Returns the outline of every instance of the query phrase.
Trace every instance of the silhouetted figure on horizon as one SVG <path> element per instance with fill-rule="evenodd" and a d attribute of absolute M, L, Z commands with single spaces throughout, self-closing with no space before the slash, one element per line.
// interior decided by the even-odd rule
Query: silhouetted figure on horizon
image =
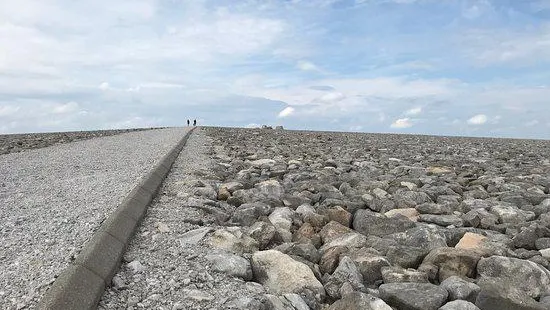
<path fill-rule="evenodd" d="M 193 126 L 196 126 L 197 123 L 196 118 L 193 122 Z"/>
<path fill-rule="evenodd" d="M 190 121 L 191 120 L 187 119 L 187 126 L 190 126 Z"/>

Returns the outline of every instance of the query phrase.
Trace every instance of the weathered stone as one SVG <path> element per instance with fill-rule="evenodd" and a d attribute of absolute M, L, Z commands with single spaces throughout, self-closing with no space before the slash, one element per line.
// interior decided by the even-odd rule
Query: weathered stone
<path fill-rule="evenodd" d="M 397 208 L 415 208 L 416 206 L 424 203 L 433 202 L 429 196 L 426 193 L 417 191 L 410 191 L 400 190 L 393 194 L 393 199 L 396 204 Z"/>
<path fill-rule="evenodd" d="M 357 231 L 365 235 L 373 235 L 382 236 L 404 231 L 415 226 L 415 223 L 403 216 L 388 217 L 368 210 L 359 210 L 354 214 L 353 228 Z"/>
<path fill-rule="evenodd" d="M 390 262 L 394 265 L 399 266 L 403 268 L 417 268 L 421 263 L 424 258 L 430 251 L 417 247 L 413 247 L 402 245 L 398 245 L 396 246 L 391 246 L 386 254 Z"/>
<path fill-rule="evenodd" d="M 445 289 L 429 283 L 391 283 L 387 284 L 382 284 L 379 289 L 381 299 L 391 306 L 396 307 L 399 309 L 414 310 L 436 310 L 440 307 L 447 301 L 448 293 Z"/>
<path fill-rule="evenodd" d="M 250 165 L 256 168 L 268 168 L 273 167 L 276 163 L 276 161 L 272 159 L 259 159 L 250 162 Z"/>
<path fill-rule="evenodd" d="M 422 203 L 424 204 L 417 205 L 415 208 L 419 213 L 424 214 L 432 214 L 437 215 L 448 214 L 452 214 L 453 210 L 452 209 L 449 205 L 445 205 L 433 203 Z"/>
<path fill-rule="evenodd" d="M 480 310 L 476 305 L 468 301 L 460 300 L 455 300 L 446 304 L 440 308 L 438 309 L 441 310 Z"/>
<path fill-rule="evenodd" d="M 359 248 L 366 247 L 367 243 L 367 239 L 364 235 L 353 232 L 350 232 L 335 238 L 331 241 L 329 243 L 325 243 L 320 249 L 321 252 L 324 252 L 329 249 L 333 247 L 338 247 Z"/>
<path fill-rule="evenodd" d="M 218 272 L 228 274 L 232 276 L 241 278 L 248 281 L 252 280 L 252 271 L 251 266 L 249 260 L 239 256 L 231 254 L 211 254 L 206 256 L 206 258 L 212 265 L 212 270 Z"/>
<path fill-rule="evenodd" d="M 228 183 L 224 183 L 219 186 L 220 189 L 225 189 L 230 193 L 232 193 L 236 191 L 244 188 L 243 184 L 239 182 L 226 182 Z"/>
<path fill-rule="evenodd" d="M 519 259 L 499 256 L 493 256 L 488 258 L 484 258 L 480 260 L 477 267 L 478 277 L 478 284 L 481 288 L 481 292 L 476 301 L 476 305 L 482 309 L 497 309 L 496 306 L 499 303 L 503 304 L 503 309 L 536 309 L 540 308 L 536 301 L 542 296 L 550 295 L 550 272 L 533 262 Z"/>
<path fill-rule="evenodd" d="M 319 252 L 312 243 L 291 243 L 290 242 L 283 253 L 294 256 L 299 256 L 315 264 L 319 262 L 321 256 Z"/>
<path fill-rule="evenodd" d="M 419 221 L 436 224 L 442 226 L 448 226 L 452 225 L 456 227 L 460 227 L 463 226 L 463 220 L 459 217 L 455 215 L 437 215 L 427 214 L 423 214 L 419 216 Z"/>
<path fill-rule="evenodd" d="M 447 247 L 446 237 L 440 229 L 432 227 L 426 226 L 419 226 L 417 227 L 411 228 L 403 232 L 394 234 L 387 236 L 388 239 L 392 239 L 396 241 L 400 244 L 410 246 L 422 248 L 429 250 L 441 247 Z"/>
<path fill-rule="evenodd" d="M 251 261 L 255 279 L 266 287 L 270 293 L 278 295 L 289 293 L 301 294 L 308 290 L 314 293 L 317 300 L 321 301 L 325 295 L 325 291 L 322 284 L 316 279 L 313 273 L 307 265 L 294 260 L 289 256 L 276 250 L 258 251 L 252 255 Z"/>
<path fill-rule="evenodd" d="M 493 227 L 498 221 L 498 217 L 493 214 L 482 208 L 480 208 L 471 210 L 462 216 L 463 221 L 465 226 L 487 228 Z"/>
<path fill-rule="evenodd" d="M 268 197 L 279 199 L 283 196 L 284 192 L 284 189 L 280 183 L 276 180 L 271 179 L 271 180 L 264 181 L 256 184 L 255 186 L 259 191 L 262 194 Z"/>
<path fill-rule="evenodd" d="M 321 236 L 322 240 L 324 243 L 328 243 L 335 239 L 336 238 L 347 233 L 349 233 L 353 232 L 353 230 L 337 222 L 333 221 L 331 221 L 322 228 L 319 234 Z"/>
<path fill-rule="evenodd" d="M 386 266 L 390 266 L 390 264 L 386 258 L 386 257 L 380 255 L 372 252 L 376 252 L 373 248 L 369 253 L 369 249 L 364 248 L 358 249 L 350 251 L 350 258 L 354 261 L 358 268 L 362 276 L 364 283 L 368 285 L 375 284 L 375 282 L 382 279 L 381 269 Z"/>
<path fill-rule="evenodd" d="M 530 220 L 534 219 L 535 215 L 532 211 L 523 211 L 518 208 L 514 206 L 508 205 L 496 205 L 490 208 L 490 212 L 497 216 L 499 219 L 500 223 L 505 223 L 520 224 Z"/>
<path fill-rule="evenodd" d="M 406 217 L 410 220 L 414 222 L 418 222 L 419 215 L 418 211 L 414 208 L 407 208 L 403 209 L 395 209 L 385 212 L 384 215 L 389 218 L 394 216 L 401 215 Z"/>
<path fill-rule="evenodd" d="M 327 310 L 391 310 L 393 309 L 382 300 L 378 298 L 371 295 L 366 294 L 359 292 L 353 292 L 353 293 L 346 295 L 341 299 L 332 304 Z"/>
<path fill-rule="evenodd" d="M 322 274 L 332 274 L 339 263 L 339 259 L 341 254 L 347 253 L 350 250 L 346 247 L 341 246 L 337 246 L 328 249 L 323 253 L 320 259 L 319 263 L 319 267 Z"/>
<path fill-rule="evenodd" d="M 352 222 L 352 214 L 350 213 L 340 206 L 335 206 L 335 207 L 327 209 L 326 214 L 329 220 L 331 221 L 335 221 L 347 227 L 350 227 Z"/>
<path fill-rule="evenodd" d="M 281 237 L 285 242 L 290 242 L 292 239 L 292 234 L 290 231 L 292 226 L 293 218 L 294 211 L 287 207 L 280 207 L 274 209 L 272 213 L 268 217 L 270 221 L 277 230 Z"/>
<path fill-rule="evenodd" d="M 456 248 L 442 247 L 433 250 L 425 257 L 419 270 L 431 269 L 430 265 L 437 266 L 436 274 L 432 276 L 441 282 L 451 276 L 456 276 L 472 278 L 475 277 L 476 268 L 477 264 L 481 257 L 481 256 L 474 251 Z"/>
<path fill-rule="evenodd" d="M 363 280 L 362 276 L 354 262 L 348 257 L 344 256 L 340 261 L 337 267 L 332 275 L 328 276 L 325 282 L 324 287 L 327 295 L 335 299 L 340 299 L 340 289 L 344 283 L 349 283 L 354 290 L 359 290 L 363 289 Z"/>
<path fill-rule="evenodd" d="M 259 221 L 253 224 L 248 230 L 248 234 L 251 238 L 255 239 L 258 243 L 259 249 L 264 249 L 268 247 L 276 238 L 277 232 L 275 227 L 270 223 Z"/>
<path fill-rule="evenodd" d="M 535 242 L 535 248 L 539 250 L 546 249 L 550 248 L 550 238 L 538 238 Z"/>
<path fill-rule="evenodd" d="M 443 281 L 440 286 L 444 288 L 448 291 L 449 295 L 449 300 L 466 300 L 475 303 L 477 296 L 481 290 L 479 286 L 474 283 L 465 280 L 457 276 L 451 276 Z"/>
<path fill-rule="evenodd" d="M 524 248 L 530 250 L 536 249 L 535 242 L 539 237 L 537 233 L 537 229 L 536 225 L 530 225 L 532 226 L 522 228 L 521 231 L 512 238 L 513 245 L 517 248 Z"/>
<path fill-rule="evenodd" d="M 250 237 L 242 234 L 242 232 L 238 229 L 231 230 L 227 229 L 219 229 L 214 232 L 210 238 L 210 244 L 215 247 L 227 250 L 239 254 L 246 253 L 250 253 L 254 252 L 258 250 L 259 246 L 258 242 Z"/>
<path fill-rule="evenodd" d="M 398 283 L 409 282 L 424 283 L 428 283 L 428 276 L 426 273 L 412 269 L 404 269 L 400 267 L 392 266 L 394 267 L 382 267 L 381 272 L 384 283 Z"/>

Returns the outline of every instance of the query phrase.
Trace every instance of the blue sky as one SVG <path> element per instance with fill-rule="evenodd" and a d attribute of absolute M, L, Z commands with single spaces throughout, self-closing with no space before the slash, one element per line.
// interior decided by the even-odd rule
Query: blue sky
<path fill-rule="evenodd" d="M 20 0 L 0 2 L 0 132 L 5 133 L 180 125 L 188 118 L 197 118 L 200 124 L 227 126 L 283 125 L 287 128 L 298 129 L 536 138 L 550 139 L 550 0 L 276 0 L 267 1 L 139 0 L 117 1 Z"/>

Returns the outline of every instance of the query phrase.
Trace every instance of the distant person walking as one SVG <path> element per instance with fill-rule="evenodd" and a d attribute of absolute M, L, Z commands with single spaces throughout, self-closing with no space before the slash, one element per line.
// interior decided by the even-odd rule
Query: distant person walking
<path fill-rule="evenodd" d="M 193 126 L 196 126 L 197 123 L 196 118 L 193 122 Z"/>
<path fill-rule="evenodd" d="M 191 120 L 187 119 L 187 126 L 190 126 L 190 121 Z"/>

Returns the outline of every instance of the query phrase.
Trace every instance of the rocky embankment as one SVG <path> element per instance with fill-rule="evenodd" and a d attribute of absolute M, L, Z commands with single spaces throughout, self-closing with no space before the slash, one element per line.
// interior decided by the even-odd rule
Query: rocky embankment
<path fill-rule="evenodd" d="M 142 128 L 138 129 L 129 129 L 109 130 L 87 131 L 64 132 L 42 133 L 10 134 L 4 135 L 0 135 L 0 155 L 4 154 L 20 152 L 25 150 L 41 148 L 53 145 L 72 142 L 82 140 L 98 137 L 114 135 L 127 132 L 154 129 L 152 128 Z"/>
<path fill-rule="evenodd" d="M 550 309 L 550 159 L 550 141 L 430 137 L 424 136 L 307 132 L 261 129 L 204 128 L 215 144 L 216 181 L 199 183 L 195 193 L 217 208 L 216 220 L 221 224 L 209 237 L 210 244 L 228 253 L 213 260 L 213 270 L 261 283 L 267 293 L 253 299 L 247 298 L 237 307 L 251 309 L 297 309 L 395 309 L 442 310 Z"/>

